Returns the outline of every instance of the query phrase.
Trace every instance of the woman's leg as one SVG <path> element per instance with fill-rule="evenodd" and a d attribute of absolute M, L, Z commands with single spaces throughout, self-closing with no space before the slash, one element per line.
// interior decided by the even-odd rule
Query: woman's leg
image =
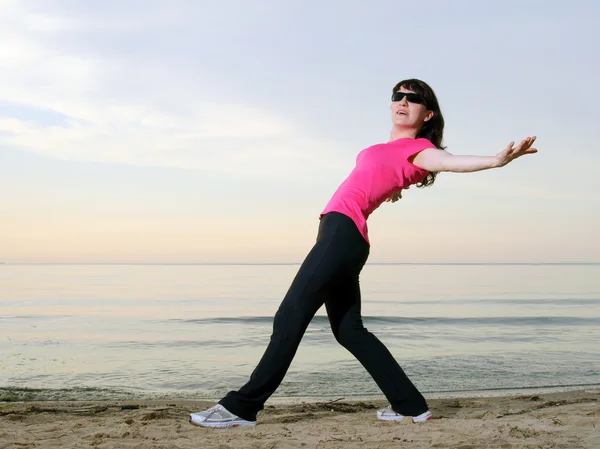
<path fill-rule="evenodd" d="M 333 332 L 337 341 L 352 353 L 370 374 L 389 401 L 394 411 L 403 415 L 412 416 L 417 416 L 427 411 L 428 407 L 424 398 L 407 376 L 383 343 L 363 326 L 361 314 L 361 299 L 358 275 L 353 275 L 336 282 L 325 304 Z"/>
<path fill-rule="evenodd" d="M 327 286 L 344 264 L 346 242 L 343 231 L 347 218 L 338 214 L 328 214 L 322 218 L 316 243 L 305 259 L 293 281 L 274 318 L 272 335 L 266 350 L 247 383 L 237 391 L 230 391 L 219 403 L 232 413 L 248 421 L 255 421 L 257 413 L 264 408 L 264 403 L 275 392 L 288 370 L 307 327 L 315 314 L 325 301 Z"/>

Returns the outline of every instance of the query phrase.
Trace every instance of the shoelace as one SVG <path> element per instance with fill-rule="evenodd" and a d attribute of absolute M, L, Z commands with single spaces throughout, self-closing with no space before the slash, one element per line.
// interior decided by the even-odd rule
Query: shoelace
<path fill-rule="evenodd" d="M 209 408 L 207 411 L 206 419 L 209 419 L 214 414 L 222 410 L 220 404 L 218 404 L 214 406 Z"/>

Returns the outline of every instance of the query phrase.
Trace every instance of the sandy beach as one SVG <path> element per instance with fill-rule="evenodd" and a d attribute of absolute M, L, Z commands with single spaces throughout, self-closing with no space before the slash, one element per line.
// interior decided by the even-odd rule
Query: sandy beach
<path fill-rule="evenodd" d="M 379 402 L 346 401 L 342 398 L 332 401 L 268 406 L 260 415 L 256 427 L 228 429 L 206 429 L 188 423 L 188 413 L 200 410 L 213 403 L 197 401 L 80 402 L 2 403 L 0 407 L 0 449 L 33 447 L 73 449 L 86 447 L 101 448 L 158 448 L 162 449 L 207 448 L 230 449 L 321 448 L 454 448 L 459 449 L 482 448 L 600 448 L 600 389 L 585 389 L 577 391 L 531 395 L 442 399 L 429 400 L 435 419 L 416 425 L 407 419 L 399 424 L 379 421 L 375 415 L 376 409 L 387 404 Z"/>

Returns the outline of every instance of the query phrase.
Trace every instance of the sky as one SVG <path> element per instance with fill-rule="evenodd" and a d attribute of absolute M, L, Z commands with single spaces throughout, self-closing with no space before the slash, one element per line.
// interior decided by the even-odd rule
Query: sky
<path fill-rule="evenodd" d="M 506 167 L 474 173 L 441 173 L 431 188 L 410 188 L 399 202 L 382 204 L 368 220 L 372 263 L 413 262 L 600 262 L 600 146 L 598 142 L 600 58 L 600 3 L 596 1 L 430 1 L 423 3 L 387 0 L 276 1 L 208 0 L 52 1 L 0 0 L 0 261 L 8 263 L 229 263 L 300 263 L 315 242 L 320 211 L 353 167 L 358 152 L 371 145 L 388 141 L 390 133 L 390 93 L 400 79 L 419 78 L 433 86 L 445 120 L 444 143 L 451 154 L 496 155 L 510 142 L 536 134 L 539 153 L 521 158 Z"/>

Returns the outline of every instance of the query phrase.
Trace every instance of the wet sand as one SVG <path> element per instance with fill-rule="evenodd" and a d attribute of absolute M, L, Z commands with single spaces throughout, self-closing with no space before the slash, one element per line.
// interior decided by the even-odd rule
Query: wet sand
<path fill-rule="evenodd" d="M 0 403 L 0 449 L 17 448 L 57 448 L 70 449 L 87 448 L 236 449 L 318 448 L 446 448 L 463 449 L 486 448 L 518 449 L 525 448 L 600 448 L 600 389 L 586 389 L 577 391 L 531 395 L 442 399 L 428 400 L 435 419 L 416 425 L 409 418 L 398 424 L 376 419 L 376 409 L 388 405 L 382 401 L 347 401 L 342 398 L 328 402 L 310 402 L 295 404 L 268 405 L 259 415 L 257 426 L 228 429 L 208 429 L 192 425 L 188 420 L 189 413 L 201 410 L 215 403 L 204 401 L 169 401 Z"/>

